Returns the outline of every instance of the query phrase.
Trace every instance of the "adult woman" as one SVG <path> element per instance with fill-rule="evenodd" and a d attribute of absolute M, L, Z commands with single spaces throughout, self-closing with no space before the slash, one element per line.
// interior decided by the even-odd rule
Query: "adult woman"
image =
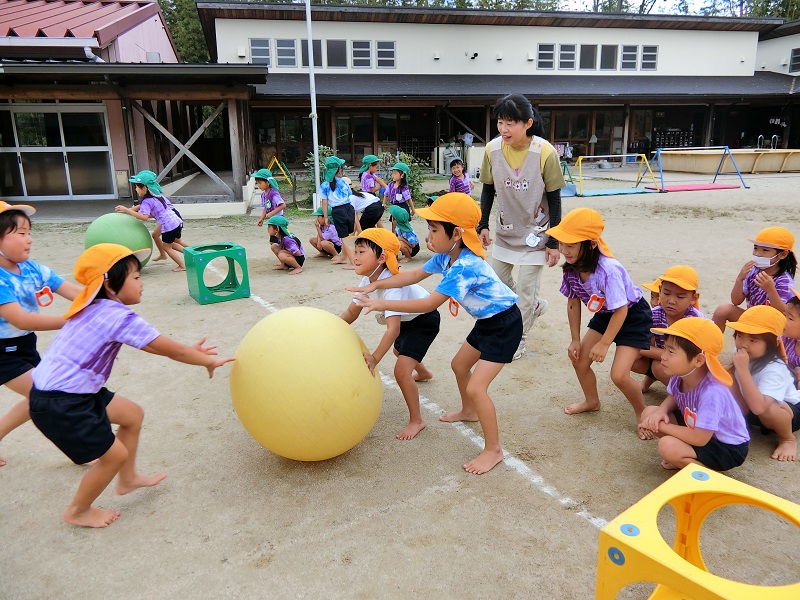
<path fill-rule="evenodd" d="M 484 247 L 494 242 L 491 264 L 501 280 L 520 296 L 518 304 L 523 316 L 523 336 L 514 358 L 519 358 L 524 354 L 527 333 L 535 321 L 547 308 L 546 300 L 538 298 L 542 266 L 546 264 L 552 267 L 559 261 L 558 242 L 543 233 L 547 228 L 556 226 L 561 220 L 560 189 L 565 185 L 557 152 L 545 139 L 539 115 L 528 100 L 520 94 L 512 94 L 499 99 L 493 109 L 500 135 L 488 142 L 479 180 L 484 184 L 481 196 L 482 217 L 478 229 Z M 498 201 L 495 240 L 490 237 L 489 217 L 496 196 Z M 512 272 L 515 265 L 519 267 L 516 284 Z"/>

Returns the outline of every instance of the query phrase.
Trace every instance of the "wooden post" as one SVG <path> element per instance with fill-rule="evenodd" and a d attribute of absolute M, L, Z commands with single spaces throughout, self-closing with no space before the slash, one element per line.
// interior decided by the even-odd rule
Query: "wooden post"
<path fill-rule="evenodd" d="M 242 132 L 239 131 L 239 127 L 238 108 L 237 101 L 233 99 L 228 99 L 227 102 L 230 139 L 230 148 L 232 161 L 233 181 L 233 189 L 235 199 L 242 199 L 242 186 L 245 176 L 240 146 Z"/>

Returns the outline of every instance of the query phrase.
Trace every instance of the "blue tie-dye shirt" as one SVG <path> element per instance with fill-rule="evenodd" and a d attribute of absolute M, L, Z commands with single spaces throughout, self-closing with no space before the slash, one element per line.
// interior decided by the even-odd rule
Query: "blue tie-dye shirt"
<path fill-rule="evenodd" d="M 477 319 L 489 318 L 506 310 L 517 302 L 518 296 L 506 285 L 502 282 L 488 263 L 467 248 L 463 248 L 459 256 L 451 266 L 449 254 L 436 254 L 421 267 L 428 273 L 439 273 L 445 275 L 435 291 L 455 299 L 473 317 Z"/>
<path fill-rule="evenodd" d="M 39 301 L 43 307 L 52 302 L 52 296 L 65 280 L 49 268 L 32 260 L 28 260 L 17 265 L 21 273 L 16 274 L 0 266 L 0 305 L 18 302 L 26 313 L 39 313 Z M 20 337 L 31 332 L 27 330 L 19 330 L 0 316 L 0 338 L 9 338 Z M 37 292 L 40 298 L 37 302 Z"/>

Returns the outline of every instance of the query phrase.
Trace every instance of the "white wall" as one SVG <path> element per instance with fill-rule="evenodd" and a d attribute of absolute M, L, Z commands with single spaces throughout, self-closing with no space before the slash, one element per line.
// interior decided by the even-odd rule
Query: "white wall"
<path fill-rule="evenodd" d="M 313 24 L 313 38 L 323 40 L 323 56 L 327 39 L 396 41 L 397 68 L 393 69 L 376 69 L 374 48 L 372 69 L 317 68 L 322 73 L 347 72 L 351 73 L 368 72 L 430 74 L 483 74 L 592 75 L 727 76 L 751 76 L 755 68 L 759 34 L 752 32 L 737 32 L 526 27 L 335 22 L 318 22 Z M 539 43 L 658 46 L 658 64 L 656 71 L 584 70 L 537 70 L 537 47 Z M 297 64 L 301 64 L 300 40 L 306 37 L 306 22 L 230 19 L 218 19 L 216 23 L 218 63 L 249 63 L 249 38 L 272 38 L 272 72 L 305 72 L 304 67 L 286 68 L 276 66 L 275 38 L 297 40 Z M 479 57 L 469 59 L 476 51 Z M 435 52 L 441 57 L 434 61 Z M 499 52 L 503 60 L 496 60 Z"/>
<path fill-rule="evenodd" d="M 791 57 L 791 52 L 793 48 L 800 48 L 800 34 L 764 41 L 759 44 L 756 62 L 755 71 L 770 71 L 779 73 L 788 74 Z"/>

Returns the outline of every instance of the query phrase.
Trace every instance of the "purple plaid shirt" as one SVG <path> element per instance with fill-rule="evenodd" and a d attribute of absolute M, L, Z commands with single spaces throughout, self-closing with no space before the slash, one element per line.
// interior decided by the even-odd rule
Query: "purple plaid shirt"
<path fill-rule="evenodd" d="M 407 185 L 400 189 L 396 188 L 394 181 L 388 184 L 385 196 L 390 204 L 400 204 L 411 201 L 411 194 L 408 186 Z"/>
<path fill-rule="evenodd" d="M 270 189 L 261 193 L 261 205 L 268 213 L 280 206 L 285 206 L 285 203 L 278 191 L 271 187 Z M 278 212 L 274 215 L 283 215 L 284 211 L 283 209 Z"/>
<path fill-rule="evenodd" d="M 781 336 L 787 356 L 789 366 L 792 370 L 799 366 L 800 366 L 800 357 L 798 357 L 796 345 L 797 339 L 791 338 L 785 336 Z"/>
<path fill-rule="evenodd" d="M 165 204 L 163 204 L 157 199 L 152 197 L 148 197 L 143 199 L 140 205 L 139 214 L 147 216 L 151 216 L 161 225 L 162 233 L 167 233 L 183 225 L 183 221 L 172 209 L 166 197 L 163 197 Z"/>
<path fill-rule="evenodd" d="M 622 265 L 615 259 L 601 255 L 596 269 L 583 284 L 579 275 L 576 271 L 564 271 L 560 291 L 566 298 L 578 298 L 585 304 L 590 312 L 610 313 L 626 305 L 630 307 L 637 303 L 642 297 L 641 290 L 634 284 Z"/>
<path fill-rule="evenodd" d="M 335 245 L 341 245 L 342 243 L 333 224 L 330 224 L 326 227 L 320 227 L 320 230 L 322 239 L 332 242 Z"/>
<path fill-rule="evenodd" d="M 669 326 L 667 321 L 666 314 L 662 306 L 657 306 L 652 309 L 653 328 L 666 328 Z M 695 317 L 708 318 L 703 312 L 693 306 L 689 306 L 682 318 L 691 317 Z M 655 333 L 653 334 L 655 346 L 662 349 L 665 348 L 665 340 L 666 336 L 663 334 Z"/>
<path fill-rule="evenodd" d="M 376 186 L 377 182 L 374 174 L 367 171 L 361 174 L 361 191 L 372 193 L 372 188 Z"/>
<path fill-rule="evenodd" d="M 747 308 L 759 305 L 769 305 L 768 296 L 766 292 L 755 283 L 755 277 L 761 271 L 754 266 L 744 280 L 742 290 L 746 298 L 746 304 Z M 784 272 L 773 278 L 778 295 L 784 302 L 788 302 L 794 295 L 791 289 L 794 285 L 794 281 L 789 273 Z"/>
<path fill-rule="evenodd" d="M 470 194 L 471 191 L 470 180 L 469 176 L 465 171 L 463 179 L 460 179 L 453 175 L 450 179 L 450 183 L 449 192 L 459 192 L 463 193 Z"/>
<path fill-rule="evenodd" d="M 292 236 L 286 236 L 286 235 L 282 237 L 279 245 L 281 249 L 285 250 L 289 252 L 295 256 L 303 256 L 304 253 L 298 239 Z"/>

